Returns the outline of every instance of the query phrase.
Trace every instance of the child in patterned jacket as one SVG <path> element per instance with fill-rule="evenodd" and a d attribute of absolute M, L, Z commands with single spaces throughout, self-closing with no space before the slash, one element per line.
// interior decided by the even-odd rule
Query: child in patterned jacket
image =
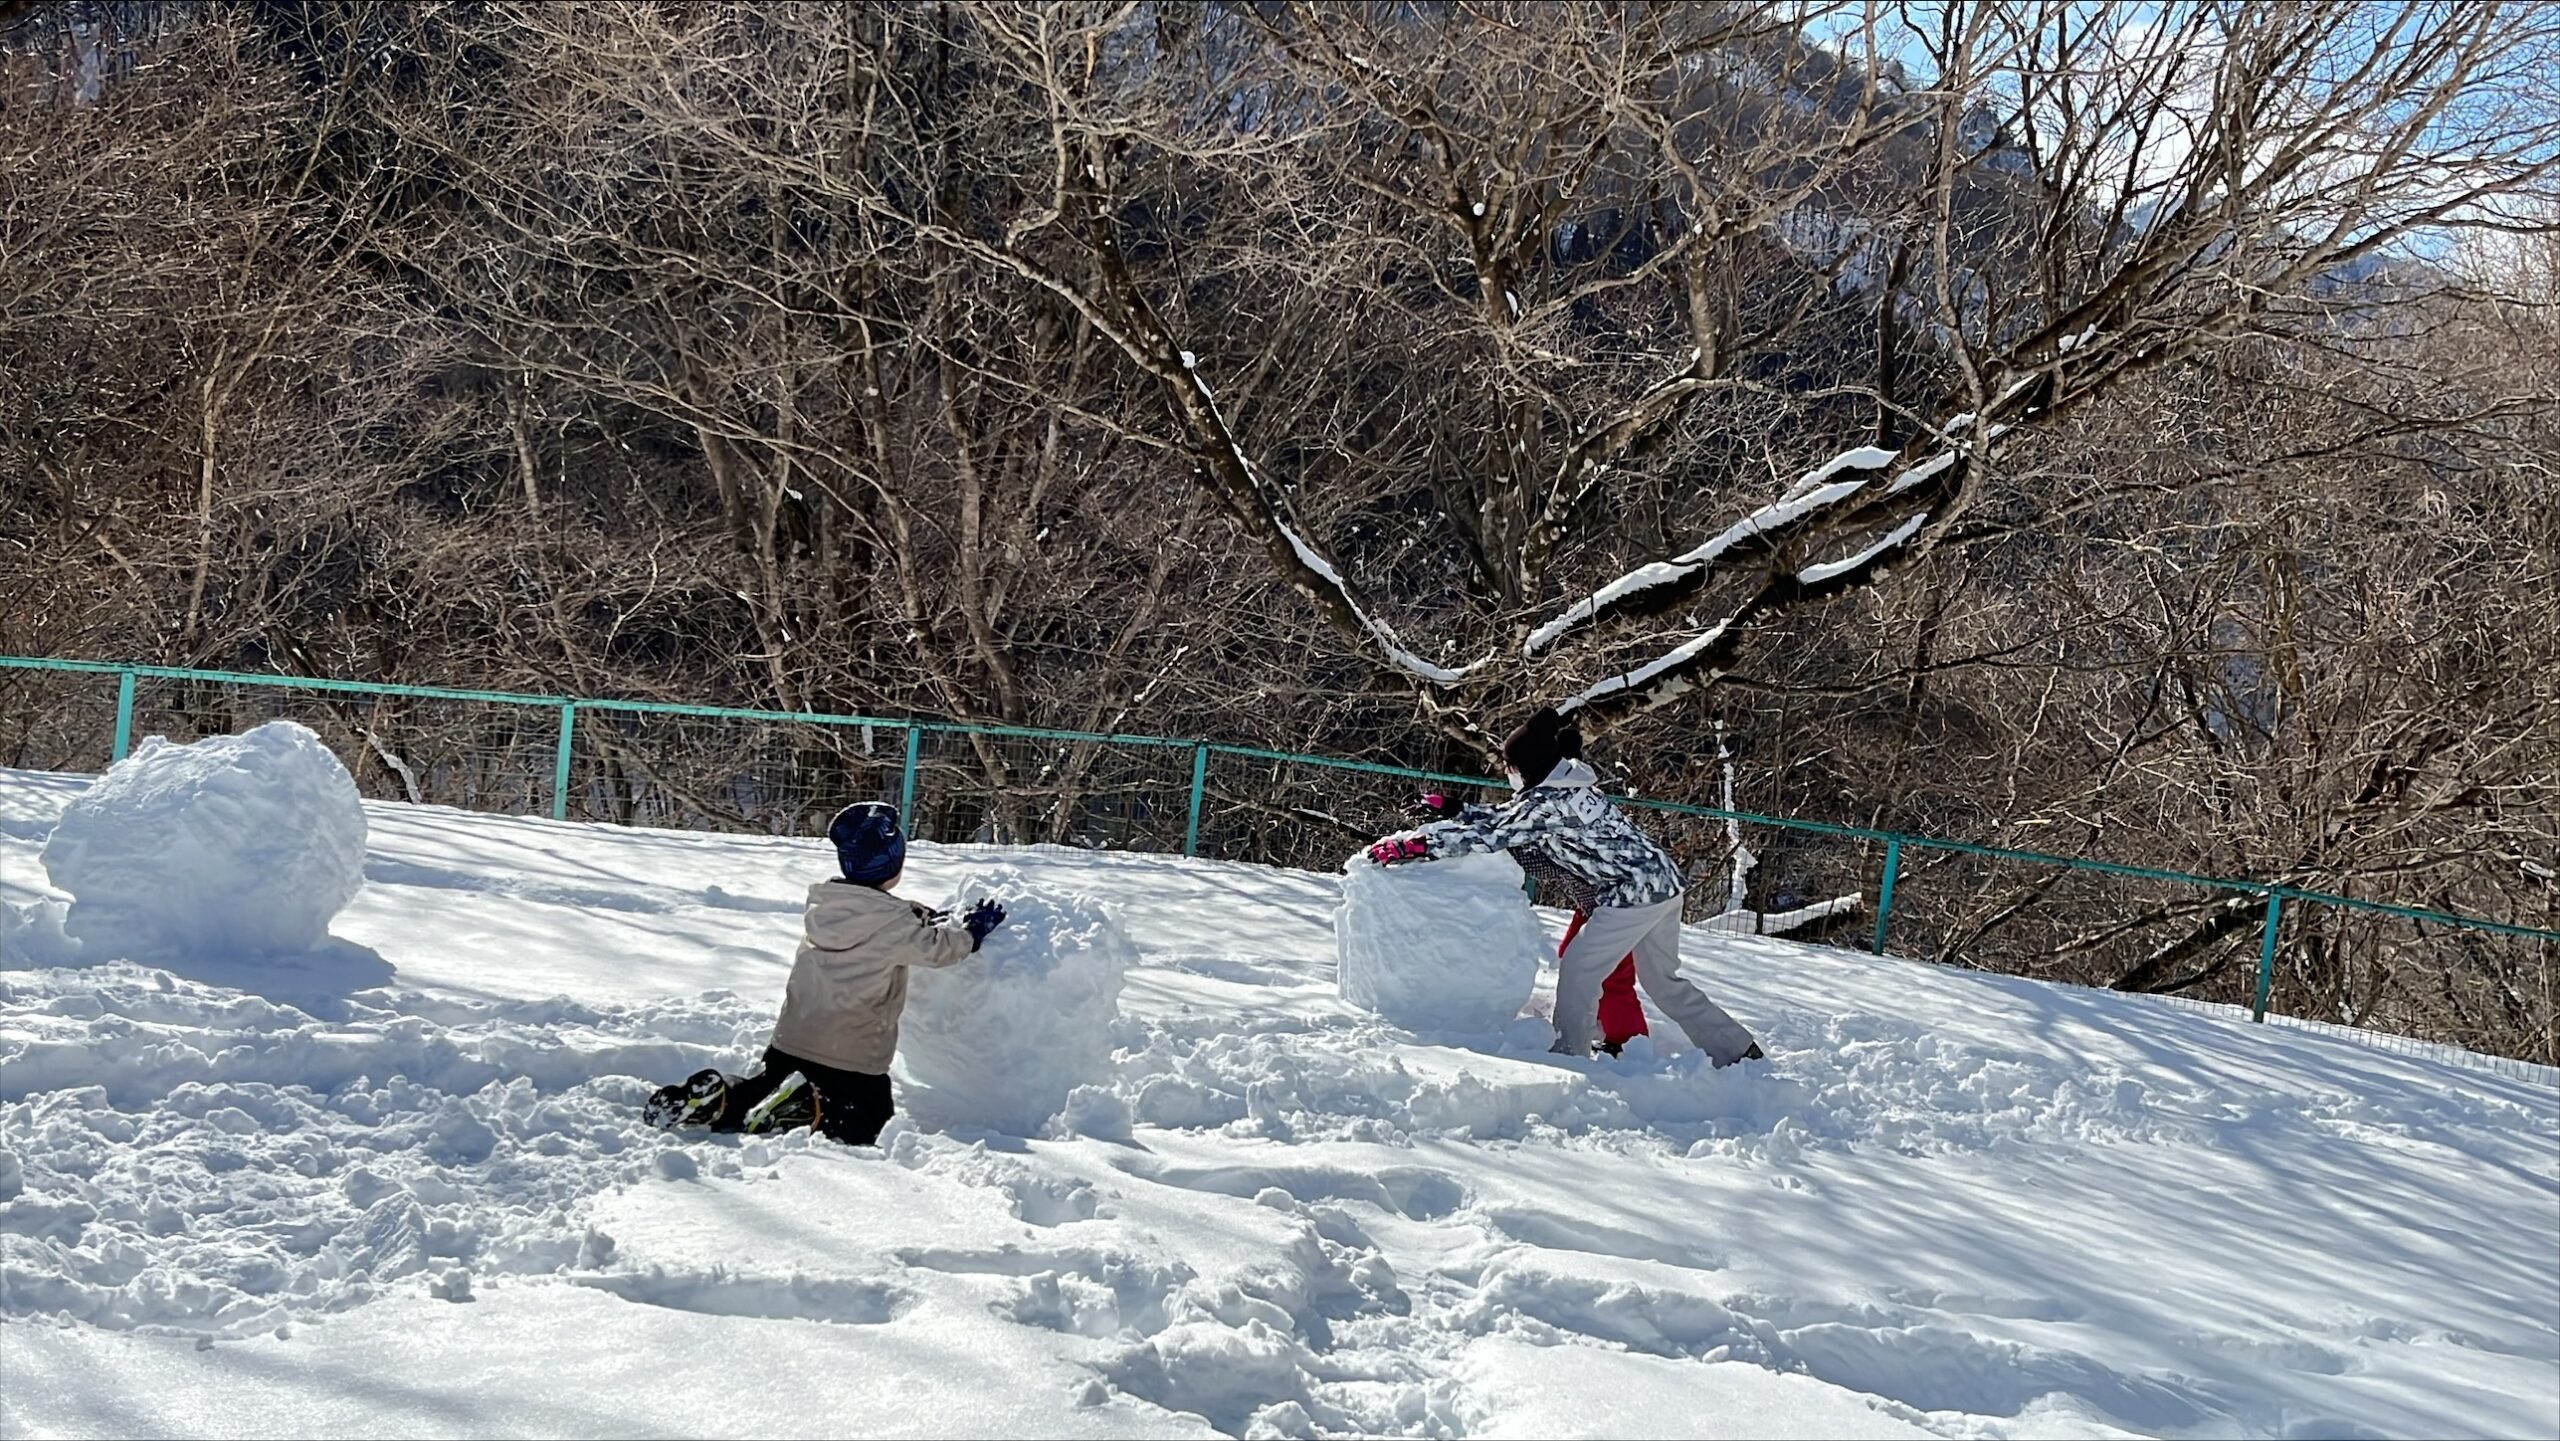
<path fill-rule="evenodd" d="M 1632 952 L 1638 981 L 1649 998 L 1719 1067 L 1763 1055 L 1750 1033 L 1681 972 L 1679 942 L 1684 879 L 1676 862 L 1596 789 L 1597 773 L 1577 758 L 1578 735 L 1553 708 L 1542 708 L 1504 741 L 1503 754 L 1517 798 L 1502 807 L 1466 806 L 1451 817 L 1376 843 L 1368 855 L 1383 866 L 1500 850 L 1534 849 L 1551 869 L 1562 872 L 1577 903 L 1587 901 L 1589 919 L 1560 954 L 1554 1019 L 1559 1053 L 1581 1057 L 1591 1052 L 1602 980 L 1621 957 Z"/>
<path fill-rule="evenodd" d="M 1535 845 L 1512 847 L 1509 852 L 1531 883 L 1533 898 L 1549 904 L 1563 904 L 1570 909 L 1569 922 L 1558 946 L 1559 954 L 1575 940 L 1598 904 L 1589 885 L 1554 863 Z M 1603 980 L 1598 1003 L 1599 1050 L 1612 1056 L 1620 1055 L 1626 1042 L 1650 1032 L 1637 992 L 1633 953 L 1628 953 Z M 1422 793 L 1405 813 L 1416 822 L 1458 818 L 1470 808 L 1442 792 Z M 1581 759 L 1579 729 L 1567 723 L 1558 733 L 1559 760 Z"/>

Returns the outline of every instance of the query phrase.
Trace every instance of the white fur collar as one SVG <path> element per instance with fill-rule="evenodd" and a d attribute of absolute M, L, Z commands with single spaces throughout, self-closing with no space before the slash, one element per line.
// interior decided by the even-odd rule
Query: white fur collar
<path fill-rule="evenodd" d="M 1587 788 L 1596 786 L 1598 777 L 1594 769 L 1581 760 L 1568 758 L 1561 761 L 1537 784 L 1542 787 Z"/>

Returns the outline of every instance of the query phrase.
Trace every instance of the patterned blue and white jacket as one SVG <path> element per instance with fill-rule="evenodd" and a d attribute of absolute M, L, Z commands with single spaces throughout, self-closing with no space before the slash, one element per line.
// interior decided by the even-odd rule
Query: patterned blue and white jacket
<path fill-rule="evenodd" d="M 1534 851 L 1552 868 L 1565 874 L 1575 901 L 1625 909 L 1652 905 L 1680 896 L 1686 885 L 1676 861 L 1629 820 L 1596 788 L 1597 774 L 1580 760 L 1566 760 L 1545 778 L 1503 806 L 1466 805 L 1456 817 L 1422 826 L 1414 833 L 1428 844 L 1432 859 L 1502 850 Z"/>

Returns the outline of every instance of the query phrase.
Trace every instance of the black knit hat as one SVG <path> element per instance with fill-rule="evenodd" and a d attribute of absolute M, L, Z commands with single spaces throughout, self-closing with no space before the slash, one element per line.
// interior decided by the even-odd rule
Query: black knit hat
<path fill-rule="evenodd" d="M 1582 741 L 1578 728 L 1551 707 L 1541 707 L 1503 741 L 1502 754 L 1507 764 L 1520 775 L 1523 788 L 1539 785 L 1562 760 L 1581 757 Z"/>
<path fill-rule="evenodd" d="M 876 885 L 897 875 L 902 868 L 906 847 L 896 808 L 881 802 L 860 802 L 842 809 L 830 824 L 828 836 L 838 852 L 842 874 L 848 881 Z"/>

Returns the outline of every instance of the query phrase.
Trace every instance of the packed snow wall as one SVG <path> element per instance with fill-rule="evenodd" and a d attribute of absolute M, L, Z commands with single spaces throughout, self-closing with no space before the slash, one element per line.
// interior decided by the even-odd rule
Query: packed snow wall
<path fill-rule="evenodd" d="M 1008 915 L 976 954 L 950 968 L 914 970 L 897 1053 L 905 1075 L 927 1090 L 918 1109 L 939 1125 L 971 1125 L 1017 1133 L 1037 1131 L 1066 1104 L 1070 1090 L 1107 1077 L 1124 974 L 1136 959 L 1135 947 L 1110 909 L 1085 894 L 1038 883 L 1012 867 L 972 869 L 959 879 L 948 905 L 959 916 L 981 898 L 994 899 Z"/>

